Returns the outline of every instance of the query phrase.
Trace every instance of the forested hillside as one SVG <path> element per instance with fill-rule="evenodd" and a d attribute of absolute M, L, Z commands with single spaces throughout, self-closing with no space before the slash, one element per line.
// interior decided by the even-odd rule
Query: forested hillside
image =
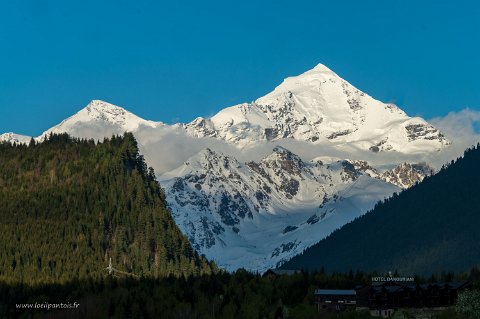
<path fill-rule="evenodd" d="M 32 139 L 29 146 L 0 143 L 0 281 L 8 283 L 60 283 L 75 279 L 95 278 L 106 275 L 106 268 L 111 257 L 113 267 L 130 275 L 120 274 L 120 276 L 138 276 L 157 277 L 167 275 L 185 275 L 211 273 L 212 266 L 194 252 L 188 241 L 178 229 L 166 208 L 163 192 L 155 178 L 153 169 L 148 169 L 132 134 L 127 133 L 122 137 L 113 137 L 97 144 L 92 140 L 82 140 L 74 139 L 65 134 L 51 136 L 46 142 L 36 144 Z"/>
<path fill-rule="evenodd" d="M 292 268 L 317 269 L 323 267 L 328 271 L 345 271 L 351 269 L 382 272 L 398 270 L 410 274 L 427 274 L 443 271 L 464 271 L 480 263 L 480 145 L 467 151 L 462 158 L 443 167 L 439 173 L 426 179 L 421 183 L 379 204 L 370 212 L 334 232 L 328 237 L 283 265 L 283 268 Z"/>

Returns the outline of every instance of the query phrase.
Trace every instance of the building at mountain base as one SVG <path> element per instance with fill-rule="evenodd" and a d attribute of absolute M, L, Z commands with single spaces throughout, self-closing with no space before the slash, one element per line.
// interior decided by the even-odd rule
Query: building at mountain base
<path fill-rule="evenodd" d="M 279 269 L 269 269 L 264 273 L 263 273 L 262 277 L 273 279 L 279 276 L 287 275 L 289 276 L 297 274 L 301 273 L 299 272 L 301 271 L 297 270 Z"/>
<path fill-rule="evenodd" d="M 384 282 L 374 282 L 369 285 L 361 286 L 357 287 L 353 290 L 342 290 L 320 289 L 315 289 L 315 299 L 316 307 L 319 312 L 328 311 L 340 311 L 369 309 L 372 316 L 390 318 L 397 309 L 443 309 L 454 305 L 459 292 L 472 287 L 469 282 L 440 282 L 425 284 L 419 284 L 412 282 L 398 282 L 388 281 Z"/>
<path fill-rule="evenodd" d="M 356 309 L 356 303 L 357 303 L 355 290 L 344 290 L 322 289 L 316 289 L 315 294 L 316 306 L 318 311 L 332 310 L 339 311 L 352 310 Z"/>

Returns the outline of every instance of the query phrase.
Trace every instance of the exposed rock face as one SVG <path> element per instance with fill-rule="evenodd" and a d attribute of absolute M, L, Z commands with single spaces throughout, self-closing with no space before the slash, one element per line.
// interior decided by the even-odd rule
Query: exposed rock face
<path fill-rule="evenodd" d="M 425 163 L 412 164 L 410 163 L 403 163 L 396 167 L 391 170 L 387 171 L 380 175 L 380 178 L 384 180 L 389 183 L 396 185 L 403 189 L 408 188 L 423 180 L 426 177 L 434 174 L 434 169 Z"/>
<path fill-rule="evenodd" d="M 270 155 L 257 162 L 241 163 L 234 158 L 206 149 L 190 159 L 175 172 L 170 172 L 161 182 L 165 188 L 169 206 L 179 226 L 187 235 L 195 249 L 218 262 L 222 266 L 232 270 L 241 267 L 263 269 L 277 265 L 325 236 L 337 226 L 357 216 L 388 194 L 398 191 L 398 187 L 384 181 L 381 175 L 365 161 L 353 160 L 330 160 L 328 164 L 318 160 L 307 162 L 284 147 L 276 146 Z"/>

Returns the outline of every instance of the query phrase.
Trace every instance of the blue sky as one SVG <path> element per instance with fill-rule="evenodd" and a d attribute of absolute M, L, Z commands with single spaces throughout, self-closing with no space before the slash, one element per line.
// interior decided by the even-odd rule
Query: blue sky
<path fill-rule="evenodd" d="M 122 106 L 144 118 L 170 123 L 191 121 L 197 116 L 208 116 L 225 107 L 253 100 L 270 91 L 287 76 L 299 74 L 322 62 L 355 86 L 380 100 L 397 104 L 409 114 L 432 118 L 465 108 L 480 109 L 479 75 L 480 71 L 480 5 L 473 2 L 405 1 L 180 1 L 41 1 L 0 1 L 0 132 L 12 131 L 23 134 L 36 135 L 76 112 L 93 99 L 101 99 Z"/>

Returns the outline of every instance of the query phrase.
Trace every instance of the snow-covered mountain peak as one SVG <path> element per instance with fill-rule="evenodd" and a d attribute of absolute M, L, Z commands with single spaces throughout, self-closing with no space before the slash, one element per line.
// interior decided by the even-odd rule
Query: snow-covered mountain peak
<path fill-rule="evenodd" d="M 195 155 L 191 157 L 188 161 L 190 163 L 197 163 L 206 169 L 215 170 L 223 168 L 228 168 L 230 163 L 237 163 L 237 160 L 235 158 L 228 155 L 224 155 L 223 153 L 217 152 L 209 148 L 205 148 Z"/>
<path fill-rule="evenodd" d="M 84 109 L 80 110 L 77 114 L 70 118 L 70 120 L 85 121 L 103 121 L 112 124 L 119 124 L 128 131 L 133 131 L 140 125 L 155 126 L 156 123 L 151 121 L 147 121 L 137 116 L 121 107 L 112 104 L 101 100 L 92 100 Z"/>
<path fill-rule="evenodd" d="M 324 73 L 335 74 L 332 70 L 325 65 L 321 63 L 319 63 L 312 69 L 304 73 L 307 73 L 314 72 L 319 73 Z"/>
<path fill-rule="evenodd" d="M 336 89 L 334 87 L 340 87 L 340 91 L 342 91 L 341 87 L 349 83 L 340 78 L 339 76 L 323 64 L 318 64 L 317 66 L 297 76 L 288 77 L 270 93 L 256 100 L 256 104 L 267 105 L 274 103 L 282 97 L 291 98 L 294 96 L 319 96 Z"/>
<path fill-rule="evenodd" d="M 223 174 L 232 168 L 239 167 L 242 165 L 235 157 L 218 152 L 209 148 L 205 148 L 187 159 L 182 165 L 171 171 L 164 173 L 160 178 L 161 180 L 165 180 L 190 174 L 191 172 L 206 171 L 219 176 Z"/>
<path fill-rule="evenodd" d="M 320 63 L 313 68 L 297 76 L 288 77 L 284 80 L 284 84 L 286 82 L 301 84 L 309 84 L 319 86 L 321 80 L 342 80 L 336 73 L 326 66 Z"/>
<path fill-rule="evenodd" d="M 419 182 L 421 182 L 424 178 L 434 174 L 435 170 L 430 166 L 424 162 L 422 163 L 403 163 L 390 170 L 386 171 L 379 177 L 389 183 L 394 184 L 404 189 L 408 188 Z"/>
<path fill-rule="evenodd" d="M 212 137 L 222 139 L 241 148 L 247 147 L 259 141 L 273 141 L 287 138 L 319 144 L 332 144 L 341 148 L 350 147 L 374 152 L 395 151 L 402 153 L 427 153 L 444 147 L 450 143 L 436 128 L 420 118 L 411 118 L 395 105 L 382 103 L 359 90 L 321 63 L 312 69 L 299 75 L 287 78 L 271 92 L 251 103 L 245 103 L 225 108 L 209 119 L 199 118 L 192 122 L 183 126 L 189 134 L 195 137 Z"/>
<path fill-rule="evenodd" d="M 157 127 L 163 123 L 145 120 L 128 111 L 123 108 L 101 100 L 92 100 L 88 105 L 75 114 L 43 133 L 39 138 L 43 138 L 51 133 L 59 133 L 68 132 L 74 136 L 83 137 L 87 137 L 91 135 L 95 135 L 95 131 L 101 131 L 104 136 L 106 131 L 110 134 L 120 134 L 126 131 L 133 132 L 142 125 L 149 127 Z"/>
<path fill-rule="evenodd" d="M 7 132 L 9 133 L 4 133 L 0 135 L 0 142 L 17 143 L 17 144 L 22 143 L 27 143 L 30 141 L 31 137 L 22 135 L 16 134 L 12 132 Z"/>
<path fill-rule="evenodd" d="M 262 162 L 275 161 L 281 160 L 282 161 L 286 161 L 294 163 L 303 163 L 302 159 L 297 155 L 293 153 L 289 150 L 281 146 L 275 146 L 272 153 L 263 159 Z"/>
<path fill-rule="evenodd" d="M 92 100 L 85 108 L 88 112 L 93 113 L 101 113 L 106 112 L 104 113 L 123 114 L 127 112 L 127 111 L 121 107 L 112 104 L 105 101 L 99 100 Z"/>
<path fill-rule="evenodd" d="M 335 79 L 341 79 L 336 73 L 326 66 L 320 63 L 313 68 L 299 75 L 295 76 L 287 77 L 279 87 L 285 86 L 287 84 L 295 84 L 312 85 L 316 86 L 320 85 L 320 81 L 324 80 Z"/>
<path fill-rule="evenodd" d="M 201 162 L 216 160 L 233 159 L 233 157 L 226 155 L 220 152 L 215 151 L 208 147 L 204 149 L 203 149 L 189 159 L 190 161 L 194 159 Z"/>

